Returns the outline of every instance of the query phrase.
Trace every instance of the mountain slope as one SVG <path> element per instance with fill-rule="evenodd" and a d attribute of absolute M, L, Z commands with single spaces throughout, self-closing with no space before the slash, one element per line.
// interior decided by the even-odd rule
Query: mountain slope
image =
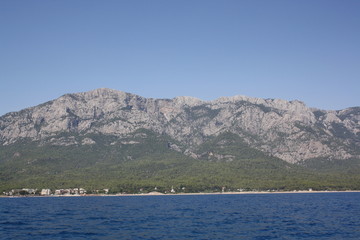
<path fill-rule="evenodd" d="M 310 188 L 335 190 L 360 189 L 360 177 L 355 174 L 342 175 L 338 173 L 322 173 L 310 171 L 302 166 L 291 164 L 274 157 L 269 157 L 260 151 L 249 148 L 237 135 L 229 133 L 222 134 L 199 146 L 195 151 L 199 159 L 193 159 L 173 149 L 177 142 L 167 137 L 145 129 L 140 129 L 130 135 L 120 143 L 112 144 L 117 137 L 95 134 L 85 136 L 73 135 L 75 141 L 92 137 L 98 144 L 80 145 L 44 145 L 40 146 L 35 142 L 19 142 L 9 146 L 0 146 L 0 190 L 4 191 L 20 188 L 49 188 L 53 189 L 83 187 L 91 192 L 97 189 L 110 188 L 111 192 L 123 192 L 138 193 L 141 188 L 143 192 L 150 192 L 156 189 L 163 192 L 168 191 L 173 187 L 178 192 L 220 191 L 224 188 L 235 191 L 239 189 L 250 190 L 256 189 L 261 190 L 301 190 Z"/>
<path fill-rule="evenodd" d="M 359 158 L 360 136 L 360 108 L 351 108 L 340 111 L 326 111 L 308 108 L 302 102 L 296 101 L 291 102 L 275 99 L 262 99 L 239 96 L 223 98 L 212 101 L 202 101 L 198 99 L 189 97 L 179 97 L 172 99 L 147 99 L 133 94 L 107 89 L 97 89 L 90 92 L 67 94 L 57 99 L 32 108 L 26 109 L 19 112 L 9 113 L 0 118 L 0 145 L 10 145 L 24 139 L 39 141 L 39 145 L 49 144 L 54 145 L 83 145 L 96 143 L 93 139 L 89 138 L 79 142 L 70 137 L 72 133 L 82 135 L 96 133 L 124 138 L 138 129 L 148 129 L 160 134 L 165 134 L 182 144 L 179 151 L 194 158 L 198 157 L 193 151 L 209 138 L 229 131 L 242 138 L 245 143 L 254 148 L 291 163 L 317 158 L 342 159 Z"/>
<path fill-rule="evenodd" d="M 204 101 L 190 97 L 179 97 L 172 99 L 149 99 L 129 93 L 107 89 L 98 89 L 88 92 L 64 95 L 59 98 L 34 107 L 0 116 L 0 191 L 25 187 L 39 188 L 49 188 L 86 187 L 89 191 L 97 189 L 109 188 L 114 192 L 133 192 L 158 190 L 165 192 L 174 187 L 177 192 L 220 191 L 224 186 L 228 189 L 270 189 L 287 190 L 312 188 L 317 189 L 360 189 L 360 124 L 360 108 L 356 107 L 338 111 L 325 111 L 306 107 L 302 102 L 271 99 L 262 99 L 239 96 L 218 99 L 213 101 Z"/>

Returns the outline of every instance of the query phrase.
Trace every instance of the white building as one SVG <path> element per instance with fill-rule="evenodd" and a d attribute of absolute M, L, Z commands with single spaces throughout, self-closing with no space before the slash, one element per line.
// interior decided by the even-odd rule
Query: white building
<path fill-rule="evenodd" d="M 51 194 L 51 190 L 49 189 L 42 189 L 41 191 L 41 195 L 46 196 L 47 196 Z"/>

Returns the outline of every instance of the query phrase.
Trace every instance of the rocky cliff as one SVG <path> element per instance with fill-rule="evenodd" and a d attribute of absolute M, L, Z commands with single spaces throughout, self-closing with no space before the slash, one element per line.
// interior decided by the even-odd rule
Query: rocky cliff
<path fill-rule="evenodd" d="M 193 150 L 213 136 L 228 132 L 238 135 L 251 147 L 294 164 L 304 160 L 319 158 L 326 159 L 347 159 L 360 157 L 360 107 L 356 107 L 338 111 L 327 111 L 310 108 L 300 101 L 288 101 L 276 99 L 269 99 L 251 98 L 243 96 L 225 97 L 210 101 L 204 101 L 190 97 L 177 97 L 173 99 L 153 99 L 110 89 L 98 89 L 88 92 L 63 95 L 59 98 L 18 112 L 11 112 L 0 117 L 0 144 L 6 146 L 25 140 L 35 142 L 40 145 L 87 145 L 96 144 L 96 140 L 89 137 L 83 138 L 81 142 L 72 136 L 77 135 L 102 134 L 116 136 L 119 142 L 138 129 L 149 129 L 159 134 L 168 136 L 175 140 L 178 144 L 169 143 L 170 148 L 194 158 L 199 157 Z"/>

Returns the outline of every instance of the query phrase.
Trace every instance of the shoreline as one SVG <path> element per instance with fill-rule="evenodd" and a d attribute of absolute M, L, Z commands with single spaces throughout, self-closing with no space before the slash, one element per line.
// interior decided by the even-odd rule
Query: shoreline
<path fill-rule="evenodd" d="M 171 193 L 163 194 L 165 193 L 156 192 L 137 194 L 95 194 L 73 195 L 46 195 L 44 196 L 40 195 L 14 196 L 10 196 L 0 195 L 0 198 L 26 198 L 31 197 L 29 198 L 38 197 L 118 197 L 141 196 L 188 196 L 195 195 L 193 196 L 202 195 L 240 195 L 263 194 L 301 194 L 308 193 L 312 194 L 321 193 L 360 193 L 360 190 L 347 190 L 345 191 L 281 191 L 277 192 L 259 191 L 236 192 L 224 192 L 202 193 L 204 192 L 196 193 Z"/>
<path fill-rule="evenodd" d="M 196 193 L 184 193 L 166 194 L 160 193 L 156 194 L 152 193 L 136 194 L 117 194 L 99 195 L 102 196 L 178 196 L 199 195 L 240 195 L 261 194 L 292 194 L 301 193 L 299 194 L 308 193 L 360 193 L 360 190 L 350 190 L 346 191 L 287 191 L 277 192 L 257 191 L 236 192 L 224 192 L 202 193 L 204 192 Z M 94 196 L 100 196 L 98 195 L 91 195 Z"/>

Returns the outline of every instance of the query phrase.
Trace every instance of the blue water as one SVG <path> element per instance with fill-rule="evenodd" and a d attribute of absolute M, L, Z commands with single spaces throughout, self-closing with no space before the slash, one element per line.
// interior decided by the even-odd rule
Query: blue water
<path fill-rule="evenodd" d="M 116 197 L 45 197 L 23 198 L 0 198 L 0 239 L 360 239 L 360 193 L 310 193 L 308 194 L 269 194 L 235 195 L 140 196 Z"/>

